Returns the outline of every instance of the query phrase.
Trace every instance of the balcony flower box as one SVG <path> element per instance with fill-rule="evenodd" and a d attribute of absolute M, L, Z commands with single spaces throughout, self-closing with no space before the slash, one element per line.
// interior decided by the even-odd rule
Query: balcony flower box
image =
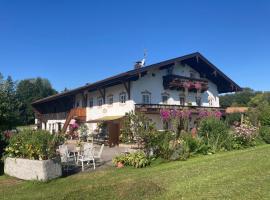
<path fill-rule="evenodd" d="M 47 181 L 61 176 L 62 175 L 62 171 L 61 162 L 60 158 L 51 159 L 47 160 L 34 160 L 19 158 L 12 158 L 8 157 L 5 159 L 5 163 L 4 170 L 5 174 L 21 179 L 26 180 L 30 180 Z"/>

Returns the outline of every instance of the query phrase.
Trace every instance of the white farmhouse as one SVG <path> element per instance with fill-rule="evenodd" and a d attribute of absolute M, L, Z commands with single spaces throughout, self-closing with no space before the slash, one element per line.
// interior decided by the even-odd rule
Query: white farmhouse
<path fill-rule="evenodd" d="M 191 128 L 200 109 L 204 109 L 221 110 L 219 103 L 219 94 L 223 93 L 240 91 L 241 88 L 198 52 L 191 54 L 168 60 L 147 66 L 140 66 L 136 65 L 134 69 L 106 79 L 42 99 L 32 103 L 36 113 L 36 121 L 39 128 L 48 130 L 49 132 L 67 131 L 70 123 L 75 120 L 79 123 L 86 123 L 92 132 L 96 129 L 97 123 L 102 122 L 107 126 L 109 143 L 118 144 L 121 120 L 127 112 L 134 111 L 142 112 L 155 122 L 158 129 L 162 129 L 163 125 L 160 115 L 160 109 L 188 109 L 193 113 L 190 119 Z"/>

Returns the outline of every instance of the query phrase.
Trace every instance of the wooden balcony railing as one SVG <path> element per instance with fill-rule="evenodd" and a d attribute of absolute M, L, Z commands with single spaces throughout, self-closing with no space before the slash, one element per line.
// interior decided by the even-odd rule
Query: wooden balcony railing
<path fill-rule="evenodd" d="M 204 79 L 193 78 L 176 75 L 170 74 L 172 75 L 169 75 L 163 76 L 163 83 L 164 89 L 170 89 L 183 90 L 187 89 L 191 91 L 193 90 L 195 91 L 199 90 L 201 92 L 208 90 L 208 81 Z"/>

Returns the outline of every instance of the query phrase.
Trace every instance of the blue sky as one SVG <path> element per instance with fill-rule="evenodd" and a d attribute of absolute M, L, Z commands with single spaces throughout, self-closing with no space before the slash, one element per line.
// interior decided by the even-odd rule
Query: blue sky
<path fill-rule="evenodd" d="M 134 61 L 142 58 L 144 49 L 148 49 L 147 64 L 153 63 L 187 54 L 192 52 L 199 51 L 226 74 L 241 86 L 248 86 L 257 90 L 270 90 L 270 1 L 248 1 L 218 1 L 214 0 L 178 1 L 126 1 L 85 1 L 35 0 L 31 1 L 25 0 L 0 0 L 0 72 L 5 76 L 10 75 L 16 80 L 40 76 L 49 79 L 57 90 L 61 91 L 66 87 L 70 89 L 111 76 L 118 73 L 132 69 Z"/>

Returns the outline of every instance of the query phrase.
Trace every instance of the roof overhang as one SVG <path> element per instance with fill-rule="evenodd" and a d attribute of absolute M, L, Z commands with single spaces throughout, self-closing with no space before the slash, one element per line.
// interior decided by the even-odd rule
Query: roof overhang
<path fill-rule="evenodd" d="M 214 65 L 203 56 L 197 52 L 191 54 L 168 60 L 137 69 L 131 70 L 124 73 L 119 74 L 97 82 L 90 84 L 65 92 L 64 92 L 51 96 L 38 100 L 32 103 L 33 107 L 37 104 L 43 103 L 54 100 L 69 96 L 75 95 L 81 92 L 82 93 L 87 90 L 88 91 L 94 91 L 100 88 L 109 87 L 115 85 L 120 84 L 126 81 L 138 80 L 137 79 L 145 74 L 149 71 L 156 69 L 164 69 L 168 68 L 172 66 L 177 62 L 188 65 L 200 73 L 201 76 L 206 78 L 216 84 L 219 93 L 224 93 L 241 91 L 243 89 L 222 72 Z"/>

